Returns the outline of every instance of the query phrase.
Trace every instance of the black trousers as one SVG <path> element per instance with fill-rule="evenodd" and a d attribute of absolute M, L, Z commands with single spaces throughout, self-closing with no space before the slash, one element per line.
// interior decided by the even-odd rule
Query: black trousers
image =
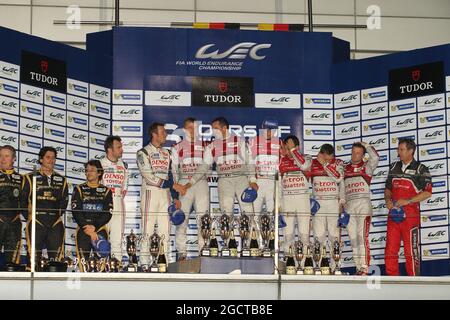
<path fill-rule="evenodd" d="M 82 259 L 84 258 L 86 262 L 89 260 L 90 254 L 93 249 L 90 236 L 86 235 L 84 232 L 82 228 L 78 228 L 76 234 L 76 249 L 78 264 L 80 268 L 80 270 L 85 271 L 83 270 L 83 266 L 81 263 Z M 108 233 L 106 227 L 101 227 L 97 232 L 97 234 L 102 236 L 104 239 L 108 239 Z"/>
<path fill-rule="evenodd" d="M 0 252 L 3 246 L 5 257 L 5 263 L 12 263 L 17 264 L 20 262 L 21 246 L 21 238 L 22 224 L 20 219 L 20 215 L 15 216 L 17 217 L 0 216 Z"/>
<path fill-rule="evenodd" d="M 39 269 L 39 262 L 41 259 L 42 253 L 42 249 L 45 248 L 47 249 L 48 257 L 56 261 L 61 261 L 64 257 L 64 243 L 65 231 L 64 226 L 60 217 L 52 220 L 45 219 L 45 223 L 41 222 L 38 218 L 36 221 L 36 265 Z M 28 254 L 31 258 L 31 234 L 32 228 L 31 221 L 29 221 L 26 228 L 27 234 L 27 240 Z"/>

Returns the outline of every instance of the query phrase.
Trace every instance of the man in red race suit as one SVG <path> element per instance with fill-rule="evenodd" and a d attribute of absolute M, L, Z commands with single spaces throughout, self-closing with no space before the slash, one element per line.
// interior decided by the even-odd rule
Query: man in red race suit
<path fill-rule="evenodd" d="M 415 142 L 410 139 L 400 139 L 398 147 L 398 153 L 400 160 L 391 164 L 385 188 L 385 197 L 386 205 L 390 213 L 388 218 L 387 231 L 387 239 L 385 253 L 385 259 L 386 273 L 389 275 L 399 275 L 398 256 L 401 240 L 403 240 L 406 263 L 406 271 L 409 276 L 420 275 L 420 265 L 419 244 L 420 210 L 419 203 L 431 197 L 432 191 L 432 184 L 430 172 L 427 167 L 414 159 L 414 154 L 416 147 Z M 393 217 L 391 211 L 394 207 L 399 208 L 403 208 L 404 216 L 400 219 Z"/>

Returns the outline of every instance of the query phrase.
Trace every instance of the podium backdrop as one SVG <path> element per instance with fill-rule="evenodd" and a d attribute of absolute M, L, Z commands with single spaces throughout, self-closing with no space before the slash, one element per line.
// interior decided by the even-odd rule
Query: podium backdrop
<path fill-rule="evenodd" d="M 87 51 L 73 48 L 0 27 L 0 39 L 6 45 L 0 54 L 1 144 L 11 144 L 20 150 L 17 165 L 23 173 L 36 163 L 38 149 L 43 145 L 58 146 L 58 171 L 65 172 L 73 184 L 80 183 L 84 177 L 81 168 L 86 159 L 102 157 L 103 138 L 111 133 L 124 137 L 125 159 L 131 171 L 130 188 L 126 198 L 127 214 L 127 230 L 140 231 L 139 199 L 141 179 L 137 171 L 135 152 L 148 142 L 147 127 L 153 121 L 165 122 L 169 131 L 168 146 L 179 141 L 182 122 L 189 115 L 203 121 L 206 134 L 211 120 L 218 116 L 225 116 L 230 122 L 234 131 L 247 137 L 255 136 L 264 118 L 278 119 L 282 137 L 292 133 L 299 137 L 305 152 L 315 155 L 324 141 L 334 144 L 339 157 L 349 159 L 352 143 L 362 139 L 374 145 L 382 157 L 371 186 L 374 212 L 369 238 L 373 264 L 383 266 L 387 211 L 383 199 L 384 184 L 389 164 L 397 158 L 395 150 L 400 137 L 413 137 L 418 144 L 417 158 L 429 166 L 433 176 L 433 197 L 422 205 L 421 234 L 422 275 L 450 275 L 448 207 L 448 182 L 450 129 L 445 122 L 450 105 L 450 44 L 362 60 L 349 61 L 349 43 L 332 37 L 331 33 L 271 32 L 233 30 L 208 30 L 123 27 L 87 35 Z M 50 86 L 52 81 L 32 83 L 37 79 L 29 73 L 34 72 L 66 79 L 66 86 Z M 195 220 L 190 216 L 188 255 L 194 256 L 197 249 Z M 344 267 L 353 267 L 350 243 L 344 231 Z M 75 225 L 68 213 L 66 223 L 69 229 L 66 250 L 73 250 Z M 216 181 L 213 176 L 210 180 L 211 190 L 211 211 L 218 211 Z"/>

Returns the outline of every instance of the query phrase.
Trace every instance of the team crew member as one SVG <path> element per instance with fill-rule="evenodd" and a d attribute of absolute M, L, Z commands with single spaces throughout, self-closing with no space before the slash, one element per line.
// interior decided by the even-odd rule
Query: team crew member
<path fill-rule="evenodd" d="M 368 267 L 370 264 L 370 251 L 368 239 L 372 213 L 372 206 L 370 198 L 370 186 L 373 173 L 378 166 L 379 158 L 378 154 L 373 147 L 364 142 L 358 142 L 353 144 L 352 149 L 351 162 L 345 166 L 344 182 L 345 186 L 346 211 L 350 214 L 350 219 L 347 227 L 353 251 L 353 256 L 358 275 L 367 275 Z M 367 151 L 368 158 L 365 162 L 364 157 Z"/>
<path fill-rule="evenodd" d="M 398 256 L 401 239 L 403 242 L 406 261 L 406 271 L 409 276 L 420 275 L 419 237 L 420 215 L 419 203 L 431 197 L 432 193 L 432 182 L 430 173 L 427 167 L 414 159 L 414 154 L 416 146 L 413 140 L 409 139 L 400 139 L 398 147 L 398 153 L 400 160 L 391 164 L 386 182 L 385 193 L 386 205 L 389 211 L 395 207 L 402 208 L 405 216 L 395 217 L 389 214 L 387 228 L 387 239 L 385 253 L 385 259 L 386 273 L 389 275 L 399 275 Z"/>
<path fill-rule="evenodd" d="M 14 147 L 8 145 L 0 147 L 0 252 L 3 247 L 6 264 L 20 264 L 21 244 L 22 225 L 20 217 L 22 213 L 26 219 L 28 199 L 30 194 L 29 185 L 25 177 L 19 174 L 14 170 L 13 166 L 16 159 L 16 151 Z"/>
<path fill-rule="evenodd" d="M 194 185 L 203 178 L 205 172 L 209 171 L 212 165 L 215 163 L 218 176 L 218 185 L 219 203 L 221 211 L 232 217 L 233 212 L 235 197 L 238 199 L 241 211 L 246 213 L 253 212 L 253 208 L 252 204 L 241 201 L 241 195 L 245 189 L 250 187 L 258 191 L 258 186 L 256 182 L 255 167 L 250 161 L 250 155 L 245 140 L 238 136 L 229 132 L 229 123 L 225 118 L 221 117 L 212 120 L 212 127 L 214 131 L 215 140 L 205 149 L 204 164 L 198 167 L 198 171 L 190 180 L 186 187 L 188 188 Z"/>
<path fill-rule="evenodd" d="M 41 258 L 43 248 L 47 248 L 48 257 L 56 261 L 60 261 L 64 256 L 64 226 L 62 220 L 62 216 L 67 208 L 68 202 L 68 188 L 66 178 L 54 171 L 57 154 L 56 150 L 52 147 L 43 147 L 39 152 L 39 161 L 41 165 L 36 177 L 36 233 L 35 237 L 36 241 L 36 258 L 38 262 Z M 27 223 L 27 241 L 29 254 L 31 255 L 31 222 L 32 218 L 30 212 Z M 32 173 L 27 175 L 30 185 L 30 189 L 32 189 Z"/>
<path fill-rule="evenodd" d="M 99 160 L 91 160 L 85 164 L 86 182 L 75 187 L 73 192 L 71 204 L 73 216 L 78 225 L 76 233 L 76 248 L 80 269 L 83 271 L 84 264 L 81 263 L 81 259 L 84 258 L 86 262 L 89 258 L 92 247 L 91 241 L 98 240 L 100 235 L 103 239 L 108 239 L 108 235 L 107 224 L 110 220 L 112 216 L 111 212 L 113 208 L 113 201 L 111 189 L 99 183 L 102 179 L 103 169 Z"/>
<path fill-rule="evenodd" d="M 106 156 L 101 160 L 101 164 L 104 171 L 102 181 L 103 185 L 111 189 L 113 197 L 114 208 L 112 217 L 108 225 L 109 229 L 109 236 L 111 244 L 111 252 L 121 261 L 123 254 L 122 244 L 126 217 L 124 198 L 126 196 L 128 183 L 128 175 L 127 164 L 121 159 L 123 154 L 123 148 L 121 138 L 117 136 L 110 136 L 106 138 L 104 145 Z"/>
<path fill-rule="evenodd" d="M 298 224 L 299 236 L 304 246 L 306 253 L 306 247 L 309 243 L 310 225 L 310 195 L 309 191 L 310 183 L 308 179 L 309 171 L 311 167 L 312 158 L 301 154 L 299 150 L 299 139 L 295 136 L 289 136 L 284 139 L 284 146 L 286 155 L 283 156 L 279 167 L 282 181 L 282 204 L 283 212 L 286 213 L 286 225 L 283 248 L 284 252 L 287 253 L 289 246 L 294 242 L 294 227 L 296 223 Z"/>
<path fill-rule="evenodd" d="M 171 196 L 177 208 L 181 207 L 177 192 L 173 188 L 173 179 L 171 169 L 170 151 L 163 148 L 166 141 L 167 134 L 163 123 L 159 123 L 155 122 L 149 127 L 148 132 L 151 140 L 149 144 L 137 152 L 137 160 L 139 169 L 143 179 L 142 185 L 141 198 L 142 233 L 144 237 L 142 244 L 140 260 L 141 265 L 146 271 L 149 261 L 149 237 L 156 222 L 158 225 L 158 233 L 164 237 L 164 244 L 167 251 L 169 250 L 170 241 L 169 237 L 170 233 L 170 221 L 168 213 L 168 207 L 172 201 Z"/>
<path fill-rule="evenodd" d="M 203 163 L 204 152 L 208 142 L 202 141 L 200 136 L 197 133 L 198 127 L 195 125 L 196 119 L 192 118 L 187 118 L 184 122 L 184 126 L 185 138 L 171 149 L 172 165 L 172 169 L 175 186 L 187 184 L 195 173 L 199 165 Z M 209 210 L 209 189 L 206 172 L 191 189 L 179 188 L 181 205 L 181 210 L 185 213 L 186 217 L 183 223 L 177 226 L 176 231 L 176 245 L 178 253 L 178 260 L 184 260 L 186 257 L 186 236 L 187 226 L 189 221 L 188 216 L 194 204 L 196 214 L 202 215 Z M 199 232 L 197 237 L 201 238 Z"/>
<path fill-rule="evenodd" d="M 265 203 L 267 213 L 274 213 L 275 197 L 275 176 L 280 164 L 280 159 L 282 144 L 279 138 L 276 137 L 278 126 L 278 122 L 271 120 L 264 121 L 262 126 L 261 135 L 249 140 L 249 144 L 248 144 L 251 155 L 251 160 L 255 165 L 258 189 L 258 196 L 254 202 L 254 209 L 256 214 L 260 214 Z"/>
<path fill-rule="evenodd" d="M 337 226 L 337 221 L 341 206 L 345 201 L 344 187 L 343 183 L 344 173 L 343 161 L 334 157 L 334 147 L 329 144 L 323 144 L 320 149 L 316 159 L 313 160 L 311 168 L 311 175 L 313 194 L 315 198 L 320 204 L 320 208 L 315 215 L 313 219 L 313 227 L 315 235 L 323 246 L 325 245 L 326 230 L 328 230 L 328 237 L 331 244 L 339 237 L 339 230 Z"/>

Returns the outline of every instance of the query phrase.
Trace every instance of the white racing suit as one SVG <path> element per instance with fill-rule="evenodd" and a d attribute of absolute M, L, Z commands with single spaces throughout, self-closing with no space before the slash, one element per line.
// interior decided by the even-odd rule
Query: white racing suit
<path fill-rule="evenodd" d="M 250 163 L 248 149 L 245 140 L 231 133 L 226 139 L 218 139 L 209 144 L 205 151 L 204 160 L 204 164 L 198 167 L 197 173 L 191 178 L 190 183 L 193 185 L 202 179 L 204 175 L 215 162 L 218 176 L 218 183 L 219 203 L 221 211 L 232 217 L 235 197 L 237 197 L 239 202 L 241 211 L 248 213 L 253 213 L 253 205 L 250 203 L 241 202 L 241 195 L 244 190 L 249 187 L 249 183 L 256 182 L 255 170 L 255 166 Z"/>
<path fill-rule="evenodd" d="M 275 203 L 275 182 L 276 184 L 275 176 L 280 164 L 280 154 L 282 146 L 281 141 L 276 137 L 269 139 L 263 136 L 259 136 L 250 140 L 248 145 L 252 162 L 255 166 L 258 188 L 258 196 L 253 204 L 255 213 L 256 215 L 260 215 L 265 204 L 267 213 L 274 213 Z"/>
<path fill-rule="evenodd" d="M 138 165 L 142 178 L 141 201 L 141 230 L 143 236 L 140 255 L 140 265 L 149 265 L 150 255 L 149 249 L 150 247 L 149 238 L 154 230 L 155 222 L 158 226 L 157 233 L 164 238 L 163 243 L 166 252 L 170 252 L 170 218 L 168 212 L 168 207 L 172 201 L 171 197 L 176 198 L 176 194 L 171 187 L 173 186 L 173 181 L 171 175 L 170 152 L 162 147 L 156 147 L 150 143 L 137 152 L 137 159 Z"/>
<path fill-rule="evenodd" d="M 126 216 L 123 192 L 127 190 L 128 182 L 128 165 L 120 159 L 115 163 L 111 161 L 105 156 L 101 161 L 104 172 L 102 180 L 102 184 L 111 189 L 113 197 L 113 208 L 112 217 L 108 224 L 109 232 L 109 238 L 111 245 L 111 252 L 120 262 L 124 253 L 122 247 L 125 226 Z"/>
<path fill-rule="evenodd" d="M 172 170 L 174 178 L 174 182 L 182 185 L 187 184 L 196 172 L 198 167 L 203 163 L 204 153 L 208 143 L 200 140 L 192 141 L 187 139 L 181 141 L 173 147 L 171 151 L 172 161 Z M 200 216 L 209 211 L 209 189 L 206 172 L 205 172 L 202 178 L 198 180 L 196 184 L 189 188 L 184 196 L 180 196 L 181 205 L 181 209 L 185 214 L 186 218 L 184 222 L 176 227 L 176 246 L 178 253 L 186 254 L 186 234 L 189 221 L 189 215 L 193 206 L 195 210 L 196 215 Z M 199 248 L 200 248 L 200 232 L 197 231 Z"/>
<path fill-rule="evenodd" d="M 368 239 L 370 228 L 372 212 L 372 206 L 370 198 L 370 185 L 373 173 L 378 165 L 379 157 L 375 149 L 371 146 L 367 146 L 366 149 L 368 156 L 368 160 L 354 164 L 350 163 L 346 165 L 345 170 L 344 182 L 345 186 L 346 210 L 350 217 L 349 223 L 347 228 L 352 247 L 354 260 L 357 270 L 362 270 L 367 272 L 367 269 L 370 264 L 370 249 Z"/>
<path fill-rule="evenodd" d="M 323 167 L 317 159 L 313 160 L 311 168 L 311 176 L 313 195 L 320 204 L 320 208 L 313 218 L 313 225 L 314 233 L 323 247 L 326 243 L 326 232 L 328 229 L 328 238 L 332 247 L 334 241 L 339 238 L 339 230 L 337 223 L 340 211 L 340 206 L 345 200 L 343 180 L 344 176 L 343 161 L 335 158 Z M 334 259 L 330 260 L 334 265 Z"/>
<path fill-rule="evenodd" d="M 284 241 L 282 247 L 286 255 L 291 244 L 293 244 L 295 236 L 295 224 L 298 224 L 299 237 L 303 244 L 305 249 L 309 242 L 310 228 L 310 219 L 311 215 L 310 206 L 310 195 L 309 191 L 310 185 L 308 178 L 304 173 L 310 170 L 312 159 L 311 157 L 302 155 L 296 148 L 291 151 L 293 157 L 283 156 L 279 167 L 282 178 L 282 208 L 285 215 L 286 225 L 284 233 Z"/>

